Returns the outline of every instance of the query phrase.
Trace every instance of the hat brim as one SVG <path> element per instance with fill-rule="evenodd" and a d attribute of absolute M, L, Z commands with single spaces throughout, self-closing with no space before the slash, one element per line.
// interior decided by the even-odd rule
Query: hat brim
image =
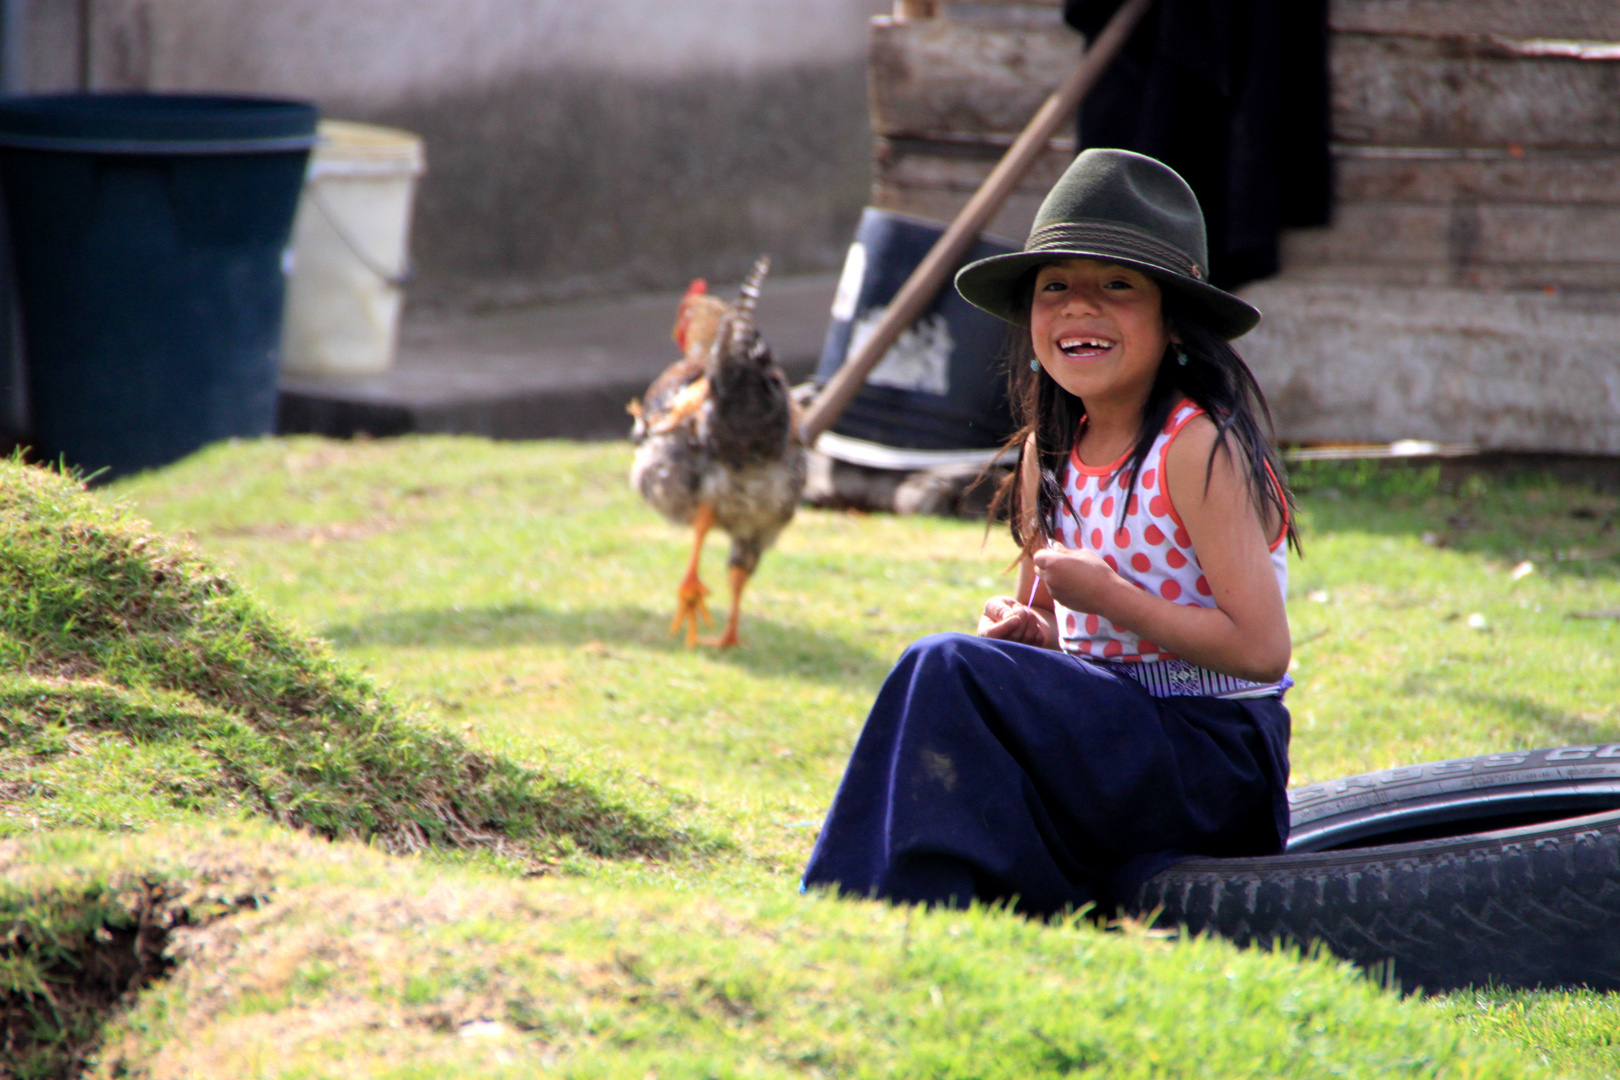
<path fill-rule="evenodd" d="M 990 256 L 963 267 L 956 275 L 955 287 L 967 302 L 1009 323 L 1026 327 L 1029 322 L 1029 300 L 1023 288 L 1026 277 L 1041 265 L 1070 258 L 1091 259 L 1135 269 L 1153 278 L 1163 290 L 1175 292 L 1179 306 L 1188 315 L 1229 341 L 1251 331 L 1262 319 L 1258 309 L 1228 292 L 1151 263 L 1122 257 L 1113 253 L 1085 250 L 1042 250 Z"/>

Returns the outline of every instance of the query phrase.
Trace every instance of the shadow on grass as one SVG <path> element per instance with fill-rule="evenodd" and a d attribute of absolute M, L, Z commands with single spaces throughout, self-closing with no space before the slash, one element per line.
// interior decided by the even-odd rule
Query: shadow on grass
<path fill-rule="evenodd" d="M 323 628 L 322 634 L 342 649 L 375 646 L 415 646 L 495 648 L 529 644 L 576 646 L 634 647 L 666 652 L 685 651 L 684 638 L 668 634 L 669 614 L 631 606 L 564 612 L 530 604 L 519 603 L 484 607 L 397 611 Z M 841 639 L 798 626 L 781 624 L 765 616 L 750 615 L 745 606 L 741 628 L 742 648 L 706 651 L 721 661 L 763 675 L 789 674 L 829 682 L 881 678 L 892 662 Z"/>

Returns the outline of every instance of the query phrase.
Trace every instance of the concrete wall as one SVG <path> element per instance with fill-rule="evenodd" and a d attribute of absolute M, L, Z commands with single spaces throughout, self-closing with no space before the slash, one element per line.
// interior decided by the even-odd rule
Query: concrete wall
<path fill-rule="evenodd" d="M 23 87 L 226 91 L 314 98 L 329 116 L 400 125 L 426 138 L 430 171 L 421 188 L 414 247 L 420 271 L 412 301 L 468 306 L 683 284 L 689 276 L 739 277 L 757 253 L 768 250 L 786 271 L 835 268 L 868 190 L 870 149 L 865 96 L 868 15 L 890 6 L 886 0 L 347 0 L 18 0 L 27 41 Z"/>

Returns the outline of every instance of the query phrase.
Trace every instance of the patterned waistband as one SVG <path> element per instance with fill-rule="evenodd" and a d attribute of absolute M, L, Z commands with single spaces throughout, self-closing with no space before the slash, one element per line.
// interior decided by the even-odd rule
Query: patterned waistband
<path fill-rule="evenodd" d="M 1153 697 L 1204 696 L 1235 699 L 1281 696 L 1294 682 L 1287 674 L 1278 682 L 1260 683 L 1214 672 L 1182 659 L 1130 663 L 1106 662 L 1105 666 L 1135 679 Z"/>

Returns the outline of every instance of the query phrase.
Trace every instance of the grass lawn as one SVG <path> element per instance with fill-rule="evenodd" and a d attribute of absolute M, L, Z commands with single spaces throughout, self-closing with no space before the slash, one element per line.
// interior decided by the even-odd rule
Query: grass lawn
<path fill-rule="evenodd" d="M 531 1075 L 537 1064 L 578 1076 L 914 1075 L 919 1076 L 1606 1076 L 1620 1074 L 1620 1012 L 1607 995 L 1473 993 L 1402 1002 L 1333 962 L 1081 926 L 1039 927 L 995 913 L 913 915 L 878 905 L 801 900 L 794 886 L 873 692 L 906 642 L 937 629 L 970 629 L 985 595 L 1007 590 L 1011 542 L 972 523 L 804 511 L 763 563 L 745 601 L 741 651 L 689 650 L 666 632 L 688 540 L 629 492 L 627 446 L 433 439 L 340 443 L 295 438 L 225 446 L 102 491 L 166 532 L 182 533 L 273 613 L 320 637 L 413 711 L 496 759 L 612 777 L 612 798 L 647 801 L 649 819 L 714 842 L 668 858 L 601 858 L 578 846 L 554 851 L 555 873 L 523 882 L 524 861 L 501 854 L 438 854 L 406 860 L 246 830 L 214 845 L 263 849 L 283 900 L 196 947 L 258 996 L 227 995 L 205 964 L 148 993 L 114 1039 L 161 1075 Z M 1441 486 L 1434 470 L 1317 464 L 1297 470 L 1306 556 L 1292 565 L 1294 783 L 1417 761 L 1543 745 L 1620 739 L 1620 619 L 1570 616 L 1620 608 L 1620 498 L 1529 477 Z M 125 880 L 152 859 L 182 865 L 184 813 L 138 844 L 14 827 L 13 854 L 53 890 Z M 722 595 L 724 544 L 714 540 L 703 576 Z"/>

